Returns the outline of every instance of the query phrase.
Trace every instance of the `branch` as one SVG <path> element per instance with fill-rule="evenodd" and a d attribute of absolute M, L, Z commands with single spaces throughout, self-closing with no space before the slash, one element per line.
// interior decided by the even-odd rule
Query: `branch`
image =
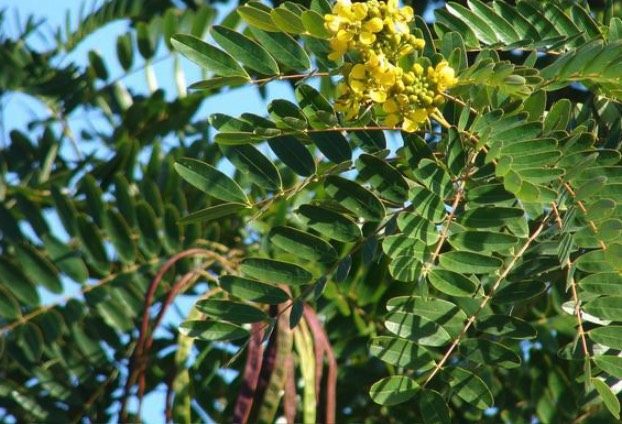
<path fill-rule="evenodd" d="M 568 282 L 570 287 L 571 293 L 575 306 L 574 311 L 577 321 L 577 326 L 583 352 L 585 357 L 589 359 L 590 355 L 586 338 L 586 333 L 584 329 L 581 313 L 581 307 L 574 277 L 571 273 L 573 264 L 570 259 L 567 259 L 565 265 L 569 278 Z M 561 231 L 563 225 L 556 204 L 552 202 L 552 210 L 554 214 L 557 225 Z"/>
<path fill-rule="evenodd" d="M 552 210 L 544 218 L 538 227 L 506 266 L 495 282 L 492 286 L 488 294 L 484 296 L 477 310 L 468 319 L 458 336 L 454 340 L 442 358 L 435 366 L 423 384 L 422 387 L 429 383 L 432 379 L 442 368 L 476 319 L 492 298 L 500 286 L 503 281 L 532 243 L 543 230 L 547 221 L 552 215 Z"/>

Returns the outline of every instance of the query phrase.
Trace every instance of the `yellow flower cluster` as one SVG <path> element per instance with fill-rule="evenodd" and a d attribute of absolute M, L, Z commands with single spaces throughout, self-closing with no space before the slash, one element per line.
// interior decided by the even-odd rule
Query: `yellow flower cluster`
<path fill-rule="evenodd" d="M 381 1 L 371 0 L 364 3 L 352 3 L 348 0 L 338 0 L 333 9 L 333 14 L 325 15 L 325 27 L 333 35 L 330 41 L 332 52 L 328 58 L 336 62 L 348 54 L 348 58 L 341 68 L 343 78 L 337 86 L 339 96 L 335 106 L 336 110 L 345 113 L 346 119 L 350 120 L 359 116 L 361 110 L 377 106 L 384 114 L 384 124 L 394 127 L 401 123 L 403 131 L 415 132 L 433 110 L 443 102 L 441 92 L 455 85 L 457 81 L 454 70 L 444 60 L 436 66 L 426 69 L 416 62 L 408 71 L 400 66 L 400 59 L 409 54 L 423 51 L 425 42 L 411 34 L 408 23 L 412 21 L 414 14 L 412 8 L 407 6 L 399 9 L 396 0 Z"/>

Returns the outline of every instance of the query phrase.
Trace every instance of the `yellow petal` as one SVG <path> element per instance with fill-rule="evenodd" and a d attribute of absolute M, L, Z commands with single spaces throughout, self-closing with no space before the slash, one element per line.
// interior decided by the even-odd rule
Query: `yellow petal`
<path fill-rule="evenodd" d="M 417 123 L 414 122 L 407 118 L 403 122 L 402 126 L 402 130 L 406 132 L 413 132 L 417 131 L 418 127 Z"/>
<path fill-rule="evenodd" d="M 353 33 L 349 31 L 342 29 L 336 33 L 336 37 L 339 41 L 346 42 L 347 42 L 353 39 Z"/>
<path fill-rule="evenodd" d="M 362 81 L 353 79 L 350 83 L 350 87 L 354 93 L 362 93 L 365 91 L 366 87 L 366 83 Z"/>
<path fill-rule="evenodd" d="M 397 112 L 401 109 L 395 99 L 391 98 L 384 102 L 382 108 L 384 112 L 388 114 L 392 114 Z"/>
<path fill-rule="evenodd" d="M 395 114 L 390 114 L 389 116 L 388 114 L 384 120 L 385 125 L 389 126 L 390 127 L 394 127 L 398 124 L 400 119 L 399 115 Z"/>
<path fill-rule="evenodd" d="M 375 90 L 371 90 L 369 95 L 371 99 L 372 100 L 377 103 L 381 103 L 385 102 L 386 98 L 386 93 L 385 91 Z"/>
<path fill-rule="evenodd" d="M 413 41 L 413 46 L 418 50 L 423 50 L 425 46 L 425 40 L 423 39 L 418 39 L 418 38 Z"/>
<path fill-rule="evenodd" d="M 382 31 L 384 25 L 382 19 L 378 18 L 379 17 L 374 17 L 365 23 L 363 27 L 366 31 L 374 33 L 378 33 L 378 32 Z"/>
<path fill-rule="evenodd" d="M 422 123 L 426 121 L 428 116 L 428 114 L 427 110 L 423 109 L 415 109 L 415 110 L 409 113 L 408 117 L 413 121 L 417 123 Z"/>
<path fill-rule="evenodd" d="M 362 80 L 366 79 L 366 69 L 365 65 L 360 64 L 356 64 L 352 69 L 350 72 L 349 77 L 355 79 Z"/>
<path fill-rule="evenodd" d="M 396 21 L 394 24 L 395 26 L 396 31 L 405 34 L 409 34 L 410 32 L 410 30 L 407 24 L 403 22 Z"/>
<path fill-rule="evenodd" d="M 376 37 L 372 32 L 362 31 L 359 36 L 359 40 L 362 44 L 366 45 L 370 45 L 371 44 L 376 40 Z"/>
<path fill-rule="evenodd" d="M 361 21 L 366 18 L 368 11 L 368 5 L 365 3 L 354 3 L 352 6 L 352 10 L 357 20 Z"/>
<path fill-rule="evenodd" d="M 414 12 L 411 6 L 406 6 L 401 9 L 400 14 L 402 18 L 405 22 L 409 22 L 413 19 L 414 15 Z"/>
<path fill-rule="evenodd" d="M 344 52 L 333 52 L 328 54 L 328 59 L 335 62 L 339 61 L 343 56 L 344 54 Z"/>

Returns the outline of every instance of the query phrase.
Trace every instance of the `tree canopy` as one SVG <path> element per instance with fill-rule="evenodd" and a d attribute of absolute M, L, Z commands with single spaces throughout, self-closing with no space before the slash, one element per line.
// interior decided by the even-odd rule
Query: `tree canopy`
<path fill-rule="evenodd" d="M 10 422 L 139 422 L 148 395 L 163 391 L 162 422 L 415 423 L 594 423 L 619 421 L 622 361 L 622 6 L 612 1 L 533 0 L 448 2 L 326 1 L 242 2 L 223 15 L 223 4 L 186 0 L 108 0 L 56 31 L 50 50 L 35 49 L 31 40 L 44 32 L 36 17 L 28 18 L 18 36 L 0 31 L 0 102 L 18 92 L 45 106 L 47 116 L 30 120 L 26 133 L 11 126 L 11 111 L 4 108 L 0 169 L 0 420 Z M 262 114 L 251 113 L 240 103 L 235 116 L 201 109 L 206 100 L 251 86 L 266 103 Z M 110 22 L 126 20 L 128 28 L 115 39 L 116 58 L 88 51 L 83 62 L 67 58 Z M 161 87 L 155 66 L 164 59 L 171 66 L 175 90 Z M 142 93 L 124 82 L 135 73 L 145 76 L 148 91 Z M 182 65 L 201 69 L 202 79 L 188 82 Z M 195 305 L 184 309 L 178 299 L 190 296 Z M 178 314 L 181 325 L 170 322 L 169 314 Z M 276 93 L 266 88 L 283 81 Z"/>

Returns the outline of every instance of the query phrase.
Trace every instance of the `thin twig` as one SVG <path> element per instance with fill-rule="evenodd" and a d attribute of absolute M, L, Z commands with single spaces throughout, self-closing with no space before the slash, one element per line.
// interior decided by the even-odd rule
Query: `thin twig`
<path fill-rule="evenodd" d="M 476 319 L 492 298 L 504 280 L 515 265 L 532 243 L 543 230 L 547 221 L 552 214 L 552 210 L 542 221 L 538 227 L 506 266 L 495 282 L 492 286 L 488 294 L 484 296 L 477 310 L 469 317 L 458 336 L 454 340 L 442 358 L 435 366 L 424 382 L 423 386 L 430 382 L 435 375 L 440 371 Z"/>
<path fill-rule="evenodd" d="M 568 272 L 570 289 L 574 304 L 574 312 L 577 322 L 578 332 L 581 342 L 583 352 L 585 357 L 589 358 L 590 356 L 586 338 L 586 333 L 584 329 L 582 318 L 581 306 L 576 286 L 576 282 L 573 276 L 569 274 L 572 272 L 572 266 L 573 264 L 570 259 L 566 259 L 566 263 L 564 264 Z M 562 229 L 563 225 L 558 209 L 554 201 L 552 204 L 552 210 L 554 214 L 556 222 L 560 230 Z"/>

